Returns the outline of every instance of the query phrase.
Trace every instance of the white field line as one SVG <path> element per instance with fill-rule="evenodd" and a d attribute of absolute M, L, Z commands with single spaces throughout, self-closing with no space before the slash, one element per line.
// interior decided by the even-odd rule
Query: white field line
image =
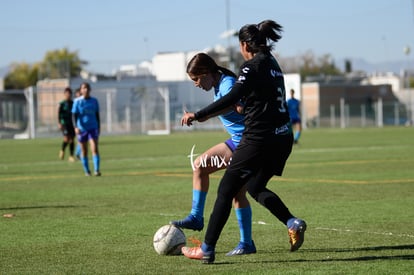
<path fill-rule="evenodd" d="M 358 234 L 377 235 L 389 236 L 402 237 L 414 238 L 414 235 L 410 234 L 405 234 L 389 232 L 377 232 L 369 231 L 357 230 L 349 229 L 333 228 L 319 227 L 315 227 L 311 230 L 328 231 L 344 233 Z M 263 222 L 265 221 L 256 221 L 258 222 L 253 222 L 253 224 L 264 225 L 274 225 L 274 224 Z"/>

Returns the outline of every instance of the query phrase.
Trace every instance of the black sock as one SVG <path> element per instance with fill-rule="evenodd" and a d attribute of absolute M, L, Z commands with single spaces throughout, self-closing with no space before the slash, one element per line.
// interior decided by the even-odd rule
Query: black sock
<path fill-rule="evenodd" d="M 70 154 L 72 157 L 74 154 L 74 142 L 73 141 L 69 144 Z"/>
<path fill-rule="evenodd" d="M 66 151 L 65 150 L 68 144 L 67 142 L 62 142 L 62 146 L 61 147 L 62 151 Z"/>

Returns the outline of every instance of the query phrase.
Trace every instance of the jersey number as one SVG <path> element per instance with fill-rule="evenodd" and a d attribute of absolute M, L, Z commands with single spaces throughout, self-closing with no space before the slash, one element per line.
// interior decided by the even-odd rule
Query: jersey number
<path fill-rule="evenodd" d="M 277 100 L 280 101 L 280 108 L 278 108 L 279 112 L 284 113 L 287 111 L 285 107 L 285 92 L 283 88 L 279 87 L 278 88 L 277 90 L 278 94 Z"/>

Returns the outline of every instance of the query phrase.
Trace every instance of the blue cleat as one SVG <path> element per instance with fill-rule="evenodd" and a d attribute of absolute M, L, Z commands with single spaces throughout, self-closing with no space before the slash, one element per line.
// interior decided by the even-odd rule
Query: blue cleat
<path fill-rule="evenodd" d="M 304 241 L 304 234 L 306 230 L 307 226 L 305 222 L 305 221 L 295 218 L 288 229 L 288 234 L 290 239 L 289 241 L 291 245 L 291 247 L 290 251 L 293 252 L 299 249 L 302 245 Z"/>
<path fill-rule="evenodd" d="M 170 224 L 174 225 L 180 228 L 187 229 L 195 230 L 196 231 L 200 231 L 203 229 L 204 225 L 204 220 L 202 217 L 201 220 L 190 214 L 189 216 L 181 220 L 173 221 L 170 222 Z"/>
<path fill-rule="evenodd" d="M 252 244 L 250 245 L 244 242 L 239 242 L 238 246 L 226 254 L 226 256 L 232 256 L 241 255 L 252 254 L 256 253 L 256 248 L 254 243 L 252 239 Z"/>

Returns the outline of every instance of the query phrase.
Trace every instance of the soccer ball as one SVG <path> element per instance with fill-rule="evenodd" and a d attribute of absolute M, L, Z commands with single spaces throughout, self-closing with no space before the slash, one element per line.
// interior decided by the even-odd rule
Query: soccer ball
<path fill-rule="evenodd" d="M 181 249 L 186 243 L 186 238 L 184 232 L 179 228 L 173 225 L 165 225 L 158 229 L 154 236 L 153 241 L 153 245 L 156 252 L 160 255 L 181 255 Z"/>

